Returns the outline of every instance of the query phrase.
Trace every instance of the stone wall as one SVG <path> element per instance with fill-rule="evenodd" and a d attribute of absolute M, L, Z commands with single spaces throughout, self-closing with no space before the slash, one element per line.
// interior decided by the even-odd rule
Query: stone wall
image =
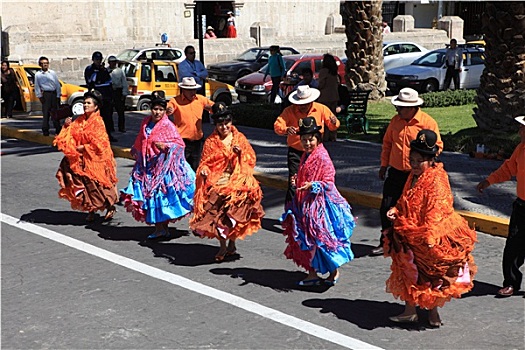
<path fill-rule="evenodd" d="M 199 42 L 193 38 L 194 18 L 194 2 L 187 0 L 116 0 L 78 1 L 74 2 L 58 1 L 23 1 L 3 0 L 2 5 L 2 28 L 9 33 L 11 60 L 35 63 L 40 55 L 45 55 L 50 59 L 52 69 L 56 70 L 61 78 L 72 83 L 83 83 L 83 70 L 91 61 L 91 53 L 96 50 L 100 51 L 106 56 L 117 53 L 126 48 L 152 46 L 159 41 L 161 33 L 168 33 L 170 46 L 183 49 L 187 44 L 199 48 Z M 233 58 L 246 49 L 257 45 L 256 39 L 251 37 L 253 27 L 258 25 L 262 28 L 260 42 L 263 46 L 275 44 L 291 46 L 302 52 L 329 52 L 344 58 L 346 35 L 340 31 L 339 0 L 309 1 L 263 0 L 247 0 L 235 3 L 237 15 L 236 23 L 239 36 L 235 39 L 204 40 L 205 65 Z M 408 40 L 420 43 L 430 49 L 442 46 L 449 41 L 440 30 L 418 30 L 408 33 L 393 33 L 385 36 L 384 41 Z M 189 10 L 191 17 L 184 17 Z"/>

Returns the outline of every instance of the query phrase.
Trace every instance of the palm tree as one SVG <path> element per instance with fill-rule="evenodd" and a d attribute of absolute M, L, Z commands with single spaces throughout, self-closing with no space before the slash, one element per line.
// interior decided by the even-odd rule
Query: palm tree
<path fill-rule="evenodd" d="M 485 12 L 482 17 L 482 31 L 485 35 L 486 47 L 485 69 L 482 74 L 476 98 L 477 108 L 474 108 L 474 118 L 479 128 L 489 131 L 497 131 L 506 132 L 515 131 L 516 123 L 512 120 L 516 116 L 525 114 L 525 6 L 523 2 L 505 2 L 493 1 L 487 3 Z"/>
<path fill-rule="evenodd" d="M 371 1 L 346 1 L 343 6 L 343 18 L 346 29 L 346 35 L 348 39 L 346 46 L 346 55 L 348 59 L 346 66 L 346 84 L 351 91 L 358 90 L 371 90 L 370 99 L 378 99 L 385 96 L 386 86 L 382 50 L 382 0 L 373 0 Z"/>

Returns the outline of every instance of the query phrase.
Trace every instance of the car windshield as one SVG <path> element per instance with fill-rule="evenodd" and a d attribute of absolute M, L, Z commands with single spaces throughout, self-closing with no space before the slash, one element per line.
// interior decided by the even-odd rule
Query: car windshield
<path fill-rule="evenodd" d="M 133 64 L 128 62 L 124 62 L 120 64 L 121 69 L 122 69 L 126 76 L 127 77 L 135 77 L 136 69 L 137 69 L 136 65 Z"/>
<path fill-rule="evenodd" d="M 255 61 L 260 53 L 262 51 L 259 49 L 250 49 L 240 54 L 236 59 L 240 61 Z"/>
<path fill-rule="evenodd" d="M 445 52 L 443 51 L 440 51 L 436 52 L 431 52 L 425 55 L 414 61 L 411 65 L 414 65 L 430 67 L 441 67 L 444 61 L 445 57 Z"/>
<path fill-rule="evenodd" d="M 119 60 L 123 61 L 127 61 L 131 60 L 138 54 L 139 50 L 133 49 L 126 49 L 118 54 L 116 57 Z"/>
<path fill-rule="evenodd" d="M 293 65 L 296 61 L 292 59 L 288 59 L 284 57 L 283 57 L 285 64 L 285 68 L 287 72 Z M 266 64 L 260 68 L 258 72 L 264 74 L 266 71 L 268 64 Z"/>

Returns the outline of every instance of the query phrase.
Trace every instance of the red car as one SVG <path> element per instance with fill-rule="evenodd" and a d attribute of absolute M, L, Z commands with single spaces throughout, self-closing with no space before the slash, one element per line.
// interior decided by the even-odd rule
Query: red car
<path fill-rule="evenodd" d="M 286 96 L 289 91 L 301 80 L 301 73 L 304 68 L 311 68 L 314 73 L 314 78 L 317 79 L 322 65 L 323 54 L 312 54 L 298 54 L 283 56 L 287 73 L 285 78 L 281 84 L 282 95 Z M 257 101 L 269 101 L 271 89 L 273 84 L 269 75 L 264 81 L 264 73 L 267 66 L 265 65 L 258 71 L 245 76 L 237 80 L 235 84 L 235 88 L 240 102 Z M 342 61 L 336 55 L 334 57 L 338 65 L 338 71 L 342 84 L 344 84 L 345 67 Z"/>

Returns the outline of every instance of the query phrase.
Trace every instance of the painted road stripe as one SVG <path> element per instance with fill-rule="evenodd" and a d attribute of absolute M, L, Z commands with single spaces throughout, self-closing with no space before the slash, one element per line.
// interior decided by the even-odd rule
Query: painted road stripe
<path fill-rule="evenodd" d="M 303 332 L 350 349 L 382 349 L 372 345 L 328 329 L 248 300 L 213 288 L 208 286 L 145 264 L 108 251 L 39 226 L 23 221 L 2 213 L 1 221 L 14 227 L 29 232 L 103 259 L 129 269 L 183 288 L 229 304 Z"/>

